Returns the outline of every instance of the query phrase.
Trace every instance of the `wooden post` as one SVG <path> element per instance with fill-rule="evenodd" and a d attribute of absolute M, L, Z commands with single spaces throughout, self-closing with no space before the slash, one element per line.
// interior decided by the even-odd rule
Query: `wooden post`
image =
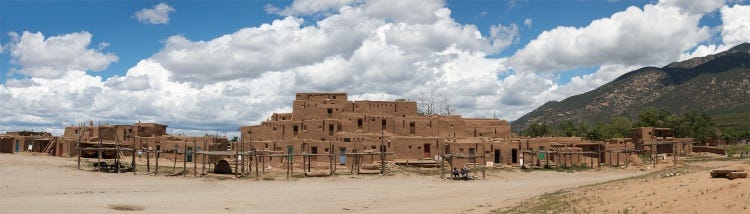
<path fill-rule="evenodd" d="M 83 129 L 82 127 L 81 130 L 78 132 L 76 142 L 76 148 L 78 152 L 78 162 L 77 166 L 79 170 L 81 169 L 80 162 L 81 155 L 80 144 L 80 133 L 82 133 Z M 79 124 L 79 128 L 81 127 Z"/>
<path fill-rule="evenodd" d="M 293 174 L 293 169 L 294 165 L 293 164 L 294 156 L 293 151 L 289 156 L 289 157 L 290 174 Z"/>
<path fill-rule="evenodd" d="M 386 175 L 384 174 L 385 170 L 385 153 L 384 153 L 386 149 L 384 143 L 384 132 L 381 128 L 381 138 L 380 153 L 381 165 L 380 174 L 382 175 Z M 442 179 L 442 175 L 441 173 L 441 177 Z M 441 167 L 442 169 L 442 164 Z M 395 126 L 394 127 L 395 129 Z"/>
<path fill-rule="evenodd" d="M 116 139 L 115 142 L 115 164 L 114 164 L 116 168 L 115 171 L 118 173 L 120 173 L 120 161 L 119 157 L 120 151 L 119 144 L 119 140 Z"/>
<path fill-rule="evenodd" d="M 203 153 L 202 158 L 202 173 L 200 174 L 205 175 L 207 173 L 206 170 L 206 164 L 207 160 L 206 153 Z M 209 147 L 208 149 L 207 139 L 204 139 L 204 146 L 203 151 L 210 151 Z"/>
<path fill-rule="evenodd" d="M 79 148 L 77 148 L 78 152 L 78 156 L 77 160 L 78 164 L 78 168 L 79 170 L 81 169 L 80 165 L 81 159 L 81 149 Z"/>
<path fill-rule="evenodd" d="M 329 150 L 330 168 L 330 176 L 333 176 L 335 172 L 334 164 L 333 163 L 334 154 L 333 149 L 333 145 L 331 141 L 329 139 Z"/>
<path fill-rule="evenodd" d="M 625 162 L 625 167 L 626 169 L 629 165 L 629 158 L 630 158 L 627 146 L 627 141 L 625 144 L 625 153 L 626 157 Z"/>
<path fill-rule="evenodd" d="M 179 153 L 179 149 L 175 149 L 174 158 L 173 167 L 173 171 L 171 173 L 173 176 L 176 172 L 176 165 L 177 157 Z"/>
<path fill-rule="evenodd" d="M 445 158 L 444 155 L 440 155 L 440 157 L 441 165 L 440 163 L 441 171 L 440 175 L 441 179 L 444 179 L 444 174 L 445 170 L 444 165 L 445 160 L 443 159 Z M 382 170 L 381 171 L 382 173 Z"/>
<path fill-rule="evenodd" d="M 619 166 L 620 161 L 619 163 L 620 159 L 619 161 L 620 151 L 617 151 L 617 161 L 616 166 L 619 167 L 620 165 Z"/>
<path fill-rule="evenodd" d="M 99 122 L 98 130 L 99 146 L 99 150 L 97 150 L 98 157 L 97 162 L 97 171 L 99 171 L 100 173 L 102 166 L 101 168 L 102 151 L 102 147 L 101 130 L 101 123 Z"/>
<path fill-rule="evenodd" d="M 155 170 L 154 175 L 158 175 L 159 169 L 159 161 L 158 161 L 160 156 L 160 152 L 161 151 L 157 150 L 155 156 Z"/>
<path fill-rule="evenodd" d="M 259 180 L 259 166 L 258 168 L 259 162 L 260 162 L 258 158 L 259 158 L 258 154 L 256 153 L 254 154 L 255 158 L 255 166 L 256 176 L 256 180 Z"/>
<path fill-rule="evenodd" d="M 146 151 L 147 161 L 147 174 L 150 173 L 150 150 L 146 149 L 145 153 Z"/>
<path fill-rule="evenodd" d="M 191 161 L 193 161 L 193 175 L 194 177 L 198 177 L 198 155 L 197 157 L 198 151 L 198 146 L 195 142 L 195 138 L 193 138 L 193 157 Z"/>
<path fill-rule="evenodd" d="M 658 153 L 658 144 L 657 147 L 654 147 L 653 141 L 651 144 L 652 153 L 654 154 L 652 156 L 654 161 L 653 162 L 653 166 L 654 170 L 656 168 L 656 164 L 658 160 L 658 157 L 656 156 Z"/>
<path fill-rule="evenodd" d="M 673 146 L 673 158 L 674 166 L 678 165 L 677 164 L 677 150 L 675 142 L 672 142 Z"/>
<path fill-rule="evenodd" d="M 483 152 L 482 150 L 483 158 L 483 162 L 481 166 L 482 166 L 482 178 L 485 179 L 486 177 L 486 169 L 485 171 L 486 165 L 486 158 L 487 154 L 486 156 L 485 146 L 483 144 Z"/>
<path fill-rule="evenodd" d="M 234 171 L 235 177 L 238 177 L 238 164 L 239 152 L 239 148 L 236 148 L 237 146 L 237 144 L 235 144 L 235 148 L 234 147 L 235 153 L 234 159 L 235 167 Z"/>
<path fill-rule="evenodd" d="M 598 148 L 597 157 L 598 157 L 597 161 L 597 165 L 600 169 L 601 165 L 602 158 L 601 155 L 601 146 L 603 145 L 598 145 L 597 148 Z"/>
<path fill-rule="evenodd" d="M 135 141 L 136 140 L 132 139 L 132 146 L 133 144 L 132 150 L 133 148 L 132 153 L 132 160 L 131 165 L 133 168 L 133 173 L 135 176 L 136 172 L 136 167 L 137 169 L 135 161 L 136 150 Z"/>
<path fill-rule="evenodd" d="M 133 147 L 132 154 L 131 165 L 133 168 L 133 173 L 135 176 L 136 172 L 136 167 L 137 169 L 135 161 L 136 150 L 135 147 Z M 133 142 L 134 146 L 136 145 Z"/>
<path fill-rule="evenodd" d="M 243 158 L 242 156 L 241 163 L 241 174 L 239 175 L 244 176 L 245 174 L 245 166 L 246 158 L 244 152 L 244 146 L 242 134 L 240 136 L 240 140 L 239 144 L 240 148 L 240 153 L 241 151 Z"/>

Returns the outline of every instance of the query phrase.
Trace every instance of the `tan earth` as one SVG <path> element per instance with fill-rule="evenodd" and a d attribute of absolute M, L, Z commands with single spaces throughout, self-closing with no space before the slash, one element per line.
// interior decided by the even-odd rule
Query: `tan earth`
<path fill-rule="evenodd" d="M 556 193 L 548 194 L 519 203 L 515 209 L 506 209 L 501 211 L 510 213 L 521 212 L 580 213 L 750 213 L 750 179 L 746 178 L 732 180 L 725 178 L 711 178 L 709 172 L 713 169 L 721 168 L 742 169 L 746 170 L 750 169 L 750 160 L 737 160 L 711 161 L 689 163 L 671 167 L 665 167 L 661 170 L 633 178 L 565 190 Z"/>
<path fill-rule="evenodd" d="M 510 206 L 544 193 L 641 175 L 650 171 L 614 169 L 605 168 L 572 173 L 549 171 L 524 172 L 517 170 L 490 170 L 485 180 L 464 181 L 444 180 L 435 175 L 428 176 L 401 171 L 392 176 L 364 175 L 340 175 L 335 177 L 313 178 L 293 178 L 289 182 L 283 177 L 278 177 L 274 180 L 236 179 L 224 179 L 220 177 L 184 177 L 156 176 L 127 173 L 117 174 L 93 172 L 75 169 L 75 159 L 22 153 L 18 154 L 0 154 L 0 209 L 2 213 L 119 213 L 124 211 L 150 213 L 404 213 L 484 213 Z M 602 212 L 615 212 L 629 206 L 650 207 L 639 200 L 645 195 L 654 194 L 665 197 L 651 203 L 677 200 L 686 207 L 680 211 L 695 211 L 694 203 L 683 201 L 685 194 L 673 195 L 671 189 L 679 189 L 695 195 L 695 199 L 711 199 L 697 194 L 712 194 L 717 207 L 724 208 L 731 204 L 726 210 L 743 212 L 742 204 L 750 204 L 747 198 L 749 193 L 747 180 L 717 180 L 693 187 L 693 182 L 703 182 L 703 172 L 674 177 L 679 183 L 663 183 L 661 189 L 643 188 L 644 184 L 659 184 L 660 180 L 619 184 L 604 190 L 611 201 L 605 208 L 596 210 Z M 626 204 L 617 197 L 629 198 L 635 196 L 639 197 Z M 734 203 L 731 199 L 743 197 L 740 190 L 745 191 L 742 203 Z M 725 197 L 722 191 L 737 189 Z M 672 212 L 665 207 L 664 212 Z"/>

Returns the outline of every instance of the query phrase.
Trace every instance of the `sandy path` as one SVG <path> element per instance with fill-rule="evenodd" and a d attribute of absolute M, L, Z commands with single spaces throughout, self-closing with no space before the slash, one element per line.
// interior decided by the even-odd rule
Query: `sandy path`
<path fill-rule="evenodd" d="M 77 170 L 73 159 L 24 154 L 0 154 L 0 206 L 5 213 L 72 213 L 114 213 L 121 212 L 110 208 L 114 205 L 124 209 L 141 209 L 147 213 L 249 213 L 403 213 L 407 212 L 428 213 L 484 213 L 546 192 L 627 177 L 644 173 L 640 171 L 608 170 L 567 173 L 546 171 L 532 172 L 518 172 L 497 171 L 486 179 L 468 182 L 444 180 L 432 176 L 402 175 L 383 177 L 375 175 L 361 176 L 341 176 L 330 178 L 306 178 L 289 181 L 222 180 L 188 177 L 174 177 L 99 173 Z"/>

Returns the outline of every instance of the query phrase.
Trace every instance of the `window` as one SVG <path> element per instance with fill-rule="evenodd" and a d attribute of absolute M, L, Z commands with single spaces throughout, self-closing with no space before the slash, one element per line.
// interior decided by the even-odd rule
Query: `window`
<path fill-rule="evenodd" d="M 363 121 L 360 117 L 358 120 L 357 118 L 357 125 L 358 129 L 362 129 L 363 123 Z"/>
<path fill-rule="evenodd" d="M 343 141 L 345 142 L 349 142 L 352 140 L 349 138 L 344 138 Z"/>
<path fill-rule="evenodd" d="M 410 134 L 413 135 L 415 134 L 415 122 L 410 122 Z"/>

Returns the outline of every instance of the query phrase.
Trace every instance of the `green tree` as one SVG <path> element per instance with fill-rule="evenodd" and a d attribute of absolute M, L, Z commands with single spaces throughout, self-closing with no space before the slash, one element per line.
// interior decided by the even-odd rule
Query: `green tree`
<path fill-rule="evenodd" d="M 618 116 L 619 117 L 615 117 L 611 118 L 610 122 L 610 126 L 612 130 L 612 136 L 618 138 L 622 138 L 630 136 L 632 125 L 631 121 L 627 118 L 626 117 Z"/>
<path fill-rule="evenodd" d="M 600 141 L 612 138 L 613 137 L 611 125 L 600 122 L 597 122 L 587 134 L 586 133 L 585 139 L 591 140 L 594 141 Z"/>
<path fill-rule="evenodd" d="M 565 122 L 561 122 L 558 126 L 558 129 L 561 136 L 569 137 L 578 136 L 578 131 L 576 125 L 571 121 L 563 121 Z"/>
<path fill-rule="evenodd" d="M 678 117 L 665 110 L 660 108 L 650 107 L 646 107 L 640 111 L 635 127 L 656 127 L 675 128 L 678 121 Z"/>
<path fill-rule="evenodd" d="M 527 129 L 522 132 L 522 135 L 530 137 L 534 137 L 551 136 L 551 135 L 553 131 L 550 127 L 545 124 L 539 123 L 533 123 L 527 127 Z"/>
<path fill-rule="evenodd" d="M 676 128 L 678 136 L 683 137 L 691 137 L 695 138 L 700 141 L 702 141 L 711 138 L 716 138 L 716 125 L 712 120 L 711 116 L 704 112 L 694 111 L 690 111 L 683 114 L 679 121 L 678 125 Z"/>

